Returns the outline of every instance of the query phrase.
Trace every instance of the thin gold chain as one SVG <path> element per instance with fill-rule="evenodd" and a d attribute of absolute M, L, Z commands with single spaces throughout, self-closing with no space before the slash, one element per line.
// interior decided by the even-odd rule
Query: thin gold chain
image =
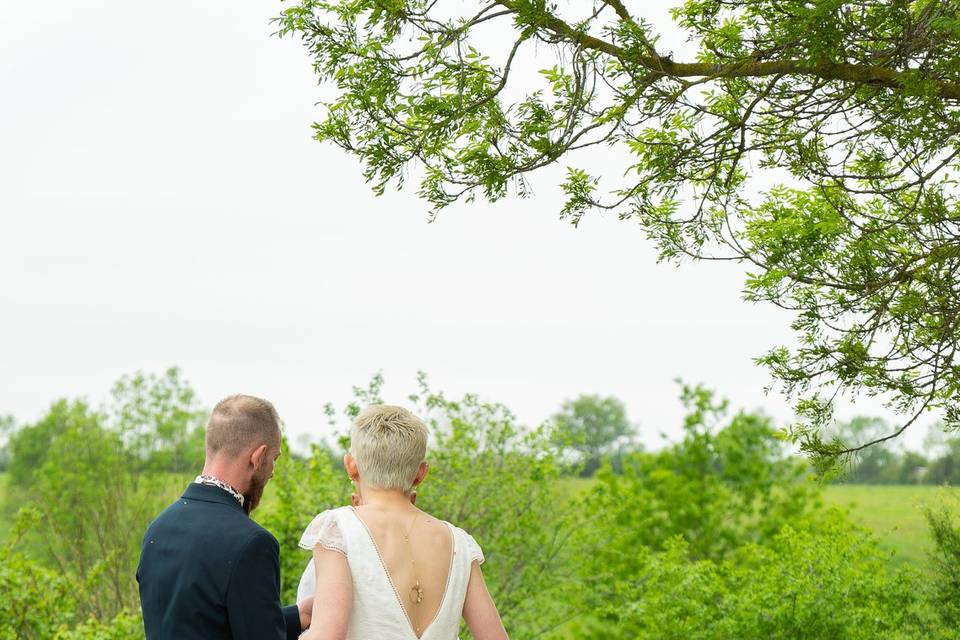
<path fill-rule="evenodd" d="M 414 555 L 410 539 L 411 534 L 420 512 L 416 511 L 410 526 L 404 536 L 408 549 L 415 581 L 414 585 L 410 588 L 409 595 L 412 603 L 418 607 L 416 616 L 412 616 L 417 619 L 414 625 L 417 636 L 419 637 L 421 633 L 421 629 L 419 625 L 419 606 L 423 600 L 423 589 L 419 579 Z"/>

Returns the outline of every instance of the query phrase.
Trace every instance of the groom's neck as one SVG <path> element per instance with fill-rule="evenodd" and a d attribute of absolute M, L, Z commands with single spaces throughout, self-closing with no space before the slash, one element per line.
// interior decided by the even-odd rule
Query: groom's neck
<path fill-rule="evenodd" d="M 240 493 L 247 492 L 249 482 L 244 469 L 237 461 L 216 457 L 214 458 L 208 458 L 205 462 L 202 473 L 204 475 L 212 476 L 228 484 Z"/>

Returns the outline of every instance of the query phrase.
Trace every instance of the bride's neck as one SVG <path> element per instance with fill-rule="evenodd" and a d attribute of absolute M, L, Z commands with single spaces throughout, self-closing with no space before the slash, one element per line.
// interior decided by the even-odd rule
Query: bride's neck
<path fill-rule="evenodd" d="M 364 486 L 361 490 L 361 494 L 362 506 L 374 506 L 383 509 L 408 511 L 412 507 L 409 494 L 396 490 L 391 490 L 377 489 Z"/>

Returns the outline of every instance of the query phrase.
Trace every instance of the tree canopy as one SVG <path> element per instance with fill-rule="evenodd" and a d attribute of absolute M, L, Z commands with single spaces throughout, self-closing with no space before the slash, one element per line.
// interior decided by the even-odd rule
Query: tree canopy
<path fill-rule="evenodd" d="M 821 462 L 831 464 L 869 445 L 897 436 L 928 409 L 939 410 L 949 428 L 960 427 L 960 366 L 956 364 L 960 310 L 960 209 L 955 174 L 960 165 L 960 3 L 956 0 L 816 0 L 688 0 L 672 10 L 673 26 L 696 52 L 676 60 L 640 3 L 611 0 L 560 3 L 543 0 L 476 0 L 451 5 L 430 0 L 301 0 L 278 18 L 280 35 L 300 36 L 311 54 L 316 74 L 336 90 L 315 130 L 317 140 L 333 142 L 362 160 L 365 175 L 377 192 L 403 184 L 413 167 L 420 173 L 419 193 L 436 213 L 456 200 L 529 195 L 528 174 L 556 162 L 567 165 L 561 217 L 574 223 L 590 212 L 606 211 L 640 224 L 665 260 L 732 260 L 746 265 L 745 297 L 794 312 L 795 345 L 773 347 L 757 361 L 771 370 L 773 383 L 794 400 L 799 420 L 788 434 Z M 856 446 L 823 436 L 836 396 L 841 393 L 878 395 L 904 417 L 891 432 Z M 626 159 L 620 177 L 591 174 L 590 155 L 615 147 Z M 540 85 L 517 70 L 540 67 Z"/>
<path fill-rule="evenodd" d="M 575 399 L 565 401 L 559 411 L 553 415 L 552 419 L 557 429 L 557 436 L 576 456 L 578 462 L 582 464 L 586 475 L 592 474 L 600 466 L 602 457 L 614 453 L 618 447 L 631 444 L 630 440 L 636 433 L 636 426 L 629 421 L 624 403 L 614 396 L 601 396 L 593 394 L 582 394 Z"/>

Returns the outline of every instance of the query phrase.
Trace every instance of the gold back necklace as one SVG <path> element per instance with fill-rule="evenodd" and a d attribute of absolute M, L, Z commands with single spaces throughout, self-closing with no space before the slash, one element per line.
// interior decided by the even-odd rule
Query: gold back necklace
<path fill-rule="evenodd" d="M 409 596 L 412 604 L 416 605 L 416 615 L 411 617 L 417 619 L 414 623 L 415 630 L 418 637 L 421 635 L 421 629 L 419 625 L 419 606 L 422 602 L 424 597 L 421 583 L 419 579 L 414 555 L 410 539 L 411 534 L 420 512 L 416 511 L 412 522 L 406 533 L 402 534 L 407 545 L 408 549 L 415 582 L 409 589 Z"/>

